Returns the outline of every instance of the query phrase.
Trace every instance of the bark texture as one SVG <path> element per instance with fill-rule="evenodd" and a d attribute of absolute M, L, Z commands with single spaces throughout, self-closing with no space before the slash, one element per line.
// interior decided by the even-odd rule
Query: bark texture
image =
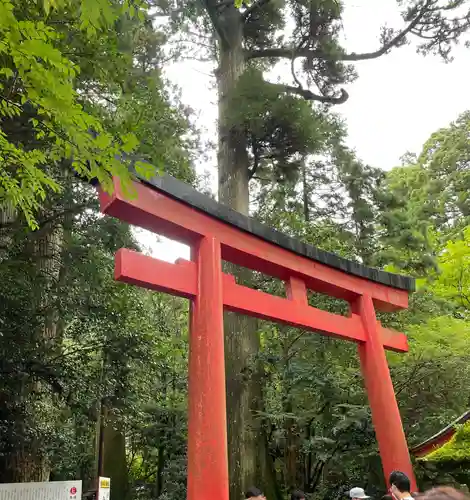
<path fill-rule="evenodd" d="M 19 388 L 14 401 L 5 402 L 8 414 L 15 417 L 14 431 L 17 437 L 12 436 L 11 446 L 1 457 L 0 482 L 16 482 L 47 481 L 50 475 L 50 468 L 40 430 L 37 438 L 27 432 L 28 427 L 41 429 L 41 419 L 54 418 L 58 415 L 49 414 L 54 405 L 50 403 L 52 395 L 47 385 L 31 375 Z M 24 245 L 23 254 L 32 258 L 36 268 L 36 278 L 41 289 L 36 306 L 40 319 L 38 329 L 33 333 L 41 349 L 56 349 L 58 341 L 57 336 L 58 314 L 56 300 L 56 292 L 62 267 L 63 227 L 61 221 L 54 221 L 41 226 Z M 13 241 L 8 232 L 8 226 L 16 222 L 15 213 L 6 208 L 0 212 L 0 219 L 5 230 L 1 239 L 3 244 L 13 245 Z M 45 210 L 39 219 L 49 219 Z M 30 413 L 25 413 L 27 408 L 31 408 Z"/>
<path fill-rule="evenodd" d="M 111 479 L 111 500 L 125 500 L 129 492 L 125 437 L 116 424 L 116 418 L 111 410 L 106 409 L 106 422 L 104 426 L 103 463 L 103 475 Z"/>
<path fill-rule="evenodd" d="M 277 498 L 268 493 L 272 488 L 272 476 L 269 472 L 270 461 L 265 436 L 262 431 L 258 414 L 263 405 L 262 386 L 256 357 L 260 347 L 256 319 L 229 313 L 225 315 L 224 325 L 225 329 L 226 374 L 227 382 L 227 409 L 230 491 L 230 499 L 243 499 L 245 490 L 255 484 L 264 488 L 269 498 Z M 249 212 L 249 163 L 245 133 L 231 126 L 230 121 L 230 99 L 234 91 L 238 80 L 245 70 L 245 60 L 242 43 L 243 37 L 243 27 L 238 11 L 230 6 L 223 17 L 226 37 L 220 44 L 220 63 L 217 74 L 219 101 L 218 160 L 219 188 L 219 201 L 246 216 Z M 234 274 L 239 283 L 250 279 L 251 271 L 226 264 L 226 271 Z"/>

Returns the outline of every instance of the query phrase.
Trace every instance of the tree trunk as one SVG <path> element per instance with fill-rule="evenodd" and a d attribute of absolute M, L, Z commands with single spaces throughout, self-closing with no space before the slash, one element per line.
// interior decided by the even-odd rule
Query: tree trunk
<path fill-rule="evenodd" d="M 8 256 L 8 251 L 11 247 L 12 241 L 12 227 L 16 219 L 16 212 L 11 204 L 5 204 L 0 207 L 0 262 Z"/>
<path fill-rule="evenodd" d="M 33 444 L 33 454 L 23 449 L 18 449 L 13 452 L 8 454 L 0 459 L 0 483 L 6 483 L 35 482 L 43 482 L 49 480 L 50 472 L 46 458 L 40 455 Z"/>
<path fill-rule="evenodd" d="M 158 448 L 158 466 L 157 475 L 155 483 L 156 493 L 156 499 L 162 494 L 163 488 L 163 474 L 165 467 L 165 449 L 164 445 L 160 444 Z"/>
<path fill-rule="evenodd" d="M 125 436 L 116 426 L 116 419 L 111 409 L 106 410 L 107 419 L 104 425 L 103 475 L 111 479 L 111 500 L 126 500 L 128 493 L 128 478 Z"/>
<path fill-rule="evenodd" d="M 286 417 L 284 422 L 285 442 L 284 456 L 285 470 L 285 485 L 290 490 L 298 488 L 301 483 L 299 460 L 300 451 L 299 428 L 295 417 Z M 283 413 L 286 415 L 294 415 L 294 410 L 291 393 L 292 389 L 291 370 L 290 365 L 292 341 L 291 336 L 287 334 L 291 328 L 279 327 L 283 337 L 283 358 L 284 362 L 283 385 Z"/>
<path fill-rule="evenodd" d="M 41 423 L 35 421 L 35 405 L 46 406 L 50 408 L 49 419 L 54 420 L 60 417 L 55 412 L 54 404 L 50 404 L 50 393 L 48 388 L 43 387 L 39 380 L 23 384 L 22 388 L 17 395 L 16 407 L 19 412 L 13 417 L 18 421 L 19 427 L 17 433 L 19 439 L 12 443 L 11 450 L 2 457 L 0 478 L 2 482 L 18 482 L 45 481 L 49 480 L 50 469 L 44 444 L 40 439 L 22 438 L 28 434 L 21 429 L 25 426 L 33 428 Z M 41 293 L 37 304 L 38 316 L 42 317 L 41 325 L 36 333 L 37 342 L 42 344 L 42 349 L 58 349 L 56 340 L 58 317 L 55 295 L 62 266 L 63 234 L 63 228 L 60 222 L 56 221 L 45 225 L 32 235 L 32 244 L 30 250 L 36 263 L 38 281 L 37 286 L 41 287 Z M 12 213 L 3 212 L 2 221 L 12 222 L 14 216 Z M 23 406 L 29 415 L 24 413 Z"/>
<path fill-rule="evenodd" d="M 231 125 L 229 120 L 230 110 L 230 100 L 238 80 L 245 70 L 245 63 L 242 45 L 241 25 L 239 36 L 234 36 L 230 48 L 221 44 L 220 57 L 220 65 L 218 69 L 218 109 L 219 113 L 218 152 L 219 201 L 224 204 L 245 215 L 249 213 L 249 199 L 248 156 L 246 138 L 243 131 L 234 129 Z"/>
<path fill-rule="evenodd" d="M 309 194 L 308 190 L 307 171 L 306 161 L 304 157 L 302 160 L 302 183 L 303 205 L 303 209 L 305 222 L 310 222 L 310 211 Z"/>
<path fill-rule="evenodd" d="M 58 316 L 58 312 L 54 297 L 57 288 L 62 267 L 62 255 L 64 239 L 64 232 L 62 223 L 54 222 L 39 230 L 38 238 L 34 242 L 34 253 L 37 259 L 38 272 L 42 279 L 43 291 L 39 308 L 44 312 L 44 321 L 42 335 L 43 341 L 53 349 L 57 348 L 56 343 L 57 338 Z"/>
<path fill-rule="evenodd" d="M 286 486 L 291 490 L 296 488 L 300 484 L 298 470 L 299 441 L 298 436 L 298 429 L 297 424 L 294 418 L 285 418 L 285 466 L 286 467 L 285 478 Z M 289 394 L 287 394 L 285 399 L 283 411 L 287 414 L 292 414 L 293 412 L 292 400 Z"/>
<path fill-rule="evenodd" d="M 98 414 L 97 425 L 97 435 L 96 446 L 97 456 L 96 465 L 97 477 L 105 477 L 104 468 L 105 440 L 105 429 L 107 417 L 107 407 L 106 402 L 103 397 L 99 402 L 100 410 Z"/>
<path fill-rule="evenodd" d="M 257 372 L 255 359 L 260 347 L 256 319 L 226 313 L 224 322 L 225 334 L 227 393 L 227 413 L 230 485 L 230 499 L 244 498 L 244 491 L 253 484 L 265 484 L 265 474 L 261 470 L 261 462 L 265 463 L 265 447 L 260 425 L 255 412 L 259 410 L 262 396 L 262 389 Z M 245 63 L 242 45 L 242 25 L 239 18 L 239 14 L 234 7 L 230 7 L 226 16 L 227 28 L 230 33 L 230 47 L 221 42 L 220 55 L 220 64 L 218 69 L 219 117 L 218 167 L 219 181 L 219 201 L 244 215 L 249 214 L 249 195 L 248 156 L 244 131 L 232 128 L 229 119 L 230 99 L 239 78 L 245 70 Z M 226 270 L 236 275 L 239 280 L 250 279 L 251 272 L 247 270 L 236 270 L 234 266 L 227 266 Z M 230 11 L 237 15 L 230 15 Z"/>

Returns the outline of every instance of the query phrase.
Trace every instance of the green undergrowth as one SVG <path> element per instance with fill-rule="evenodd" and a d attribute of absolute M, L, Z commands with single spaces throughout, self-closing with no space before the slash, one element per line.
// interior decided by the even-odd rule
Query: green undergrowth
<path fill-rule="evenodd" d="M 448 443 L 434 451 L 425 458 L 426 461 L 439 462 L 462 462 L 470 461 L 470 422 L 465 423 L 465 424 L 458 426 L 456 433 Z"/>

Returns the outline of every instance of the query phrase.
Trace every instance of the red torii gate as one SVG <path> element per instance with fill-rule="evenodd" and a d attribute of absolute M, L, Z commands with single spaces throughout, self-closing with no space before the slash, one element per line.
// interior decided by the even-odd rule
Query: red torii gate
<path fill-rule="evenodd" d="M 414 290 L 414 281 L 409 278 L 366 267 L 312 247 L 273 230 L 220 204 L 168 175 L 143 182 L 133 182 L 137 197 L 129 198 L 124 196 L 118 181 L 114 181 L 114 191 L 111 196 L 100 190 L 101 209 L 104 213 L 186 244 L 191 248 L 191 261 L 179 260 L 172 264 L 126 249 L 117 251 L 115 263 L 115 278 L 119 281 L 191 299 L 189 370 L 188 489 L 187 500 L 217 499 L 229 500 L 229 487 L 227 445 L 223 310 L 227 310 L 293 326 L 357 343 L 360 362 L 371 409 L 372 417 L 386 480 L 392 470 L 402 470 L 412 479 L 412 491 L 416 491 L 416 484 L 384 349 L 400 352 L 408 352 L 406 335 L 383 328 L 376 317 L 375 309 L 392 311 L 408 307 L 408 293 Z M 279 278 L 286 283 L 287 298 L 278 297 L 237 284 L 234 276 L 221 272 L 223 260 Z M 346 300 L 350 305 L 350 317 L 344 317 L 311 307 L 307 301 L 307 289 Z"/>

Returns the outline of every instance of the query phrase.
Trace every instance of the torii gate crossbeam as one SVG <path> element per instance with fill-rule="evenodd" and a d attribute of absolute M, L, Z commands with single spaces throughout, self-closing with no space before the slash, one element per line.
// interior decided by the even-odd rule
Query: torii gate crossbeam
<path fill-rule="evenodd" d="M 172 264 L 126 249 L 119 250 L 116 256 L 115 278 L 119 281 L 187 298 L 191 301 L 189 370 L 188 489 L 188 500 L 212 498 L 228 500 L 228 474 L 223 312 L 227 310 L 293 326 L 356 343 L 385 475 L 396 469 L 407 473 L 417 489 L 384 349 L 408 352 L 406 335 L 383 328 L 376 317 L 375 309 L 390 311 L 407 308 L 408 294 L 415 286 L 411 279 L 368 268 L 307 246 L 226 208 L 174 179 L 167 176 L 146 183 L 134 182 L 136 196 L 126 198 L 116 180 L 112 196 L 100 191 L 101 210 L 106 214 L 189 245 L 192 261 L 179 260 Z M 237 284 L 234 276 L 221 272 L 224 260 L 279 278 L 285 282 L 286 298 L 278 297 Z M 308 306 L 307 289 L 347 300 L 350 305 L 350 317 L 344 317 Z"/>

